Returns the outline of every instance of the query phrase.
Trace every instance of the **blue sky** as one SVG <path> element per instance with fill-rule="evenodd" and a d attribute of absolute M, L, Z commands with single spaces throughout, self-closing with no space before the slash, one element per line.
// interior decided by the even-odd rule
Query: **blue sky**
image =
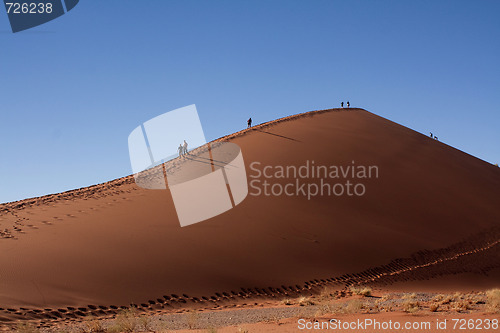
<path fill-rule="evenodd" d="M 211 140 L 243 128 L 249 115 L 258 123 L 296 113 L 339 106 L 340 101 L 344 100 L 425 134 L 432 130 L 445 143 L 492 163 L 500 162 L 499 128 L 500 120 L 500 1 L 376 1 L 291 1 L 238 1 L 82 0 L 72 11 L 49 23 L 23 32 L 12 34 L 4 8 L 0 8 L 0 143 L 2 153 L 0 167 L 0 203 L 67 190 L 111 180 L 131 173 L 126 137 L 136 126 L 162 113 L 196 103 L 207 139 Z"/>

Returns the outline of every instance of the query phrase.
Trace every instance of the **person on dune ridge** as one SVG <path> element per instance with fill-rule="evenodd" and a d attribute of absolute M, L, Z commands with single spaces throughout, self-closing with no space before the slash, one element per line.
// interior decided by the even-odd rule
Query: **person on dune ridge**
<path fill-rule="evenodd" d="M 178 148 L 179 157 L 181 157 L 183 154 L 184 149 L 181 143 Z"/>

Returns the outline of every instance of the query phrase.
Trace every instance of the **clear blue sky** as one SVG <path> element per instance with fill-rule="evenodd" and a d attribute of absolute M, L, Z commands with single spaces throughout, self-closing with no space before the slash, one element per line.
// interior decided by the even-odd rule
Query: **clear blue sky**
<path fill-rule="evenodd" d="M 446 143 L 492 163 L 500 162 L 500 1 L 387 1 L 291 1 L 238 1 L 82 0 L 71 12 L 47 24 L 16 34 L 11 33 L 4 7 L 0 8 L 0 116 L 1 124 L 0 203 L 96 184 L 131 174 L 126 137 L 136 126 L 153 117 L 179 107 L 196 103 L 206 135 L 210 140 L 241 129 L 250 115 L 258 123 L 299 112 L 335 107 L 343 100 L 426 134 L 431 131 Z"/>

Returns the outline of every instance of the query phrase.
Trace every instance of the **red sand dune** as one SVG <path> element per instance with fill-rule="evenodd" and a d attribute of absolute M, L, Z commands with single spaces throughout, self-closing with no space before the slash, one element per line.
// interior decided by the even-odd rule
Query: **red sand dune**
<path fill-rule="evenodd" d="M 148 190 L 137 187 L 131 176 L 88 188 L 0 205 L 0 321 L 21 318 L 24 312 L 36 319 L 36 308 L 47 314 L 53 309 L 70 307 L 100 306 L 126 306 L 132 303 L 178 303 L 194 297 L 235 298 L 244 296 L 277 295 L 327 284 L 371 283 L 385 285 L 410 280 L 413 284 L 433 278 L 444 286 L 463 277 L 464 285 L 473 288 L 498 286 L 500 262 L 500 169 L 454 148 L 361 109 L 334 109 L 303 114 L 264 124 L 220 139 L 238 144 L 242 149 L 248 176 L 255 175 L 249 164 L 258 160 L 262 165 L 303 165 L 308 159 L 318 165 L 378 165 L 378 178 L 361 180 L 366 186 L 365 196 L 317 196 L 309 200 L 303 196 L 248 196 L 243 202 L 228 212 L 200 223 L 180 228 L 169 190 Z"/>

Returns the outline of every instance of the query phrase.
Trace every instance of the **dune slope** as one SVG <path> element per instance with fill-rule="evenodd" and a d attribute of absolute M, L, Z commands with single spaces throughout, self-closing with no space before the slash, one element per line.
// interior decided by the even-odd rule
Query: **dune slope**
<path fill-rule="evenodd" d="M 465 153 L 361 109 L 334 109 L 291 117 L 252 128 L 221 139 L 235 143 L 241 147 L 249 181 L 255 180 L 246 199 L 232 210 L 203 222 L 186 227 L 180 227 L 169 190 L 146 190 L 136 186 L 131 176 L 91 187 L 49 196 L 0 205 L 0 321 L 20 317 L 24 309 L 48 309 L 86 307 L 90 305 L 108 307 L 170 300 L 178 302 L 228 295 L 247 295 L 278 294 L 328 283 L 375 283 L 388 284 L 399 281 L 438 278 L 445 285 L 449 276 L 456 280 L 461 272 L 473 289 L 475 280 L 490 286 L 497 282 L 500 259 L 500 169 Z M 376 166 L 378 178 L 326 179 L 331 183 L 363 183 L 365 195 L 317 195 L 309 199 L 301 194 L 272 196 L 254 195 L 265 179 L 256 175 L 265 166 L 301 166 L 314 161 L 315 166 Z M 272 178 L 269 183 L 284 185 L 297 182 L 291 178 Z M 320 179 L 299 179 L 307 183 L 318 183 Z"/>

